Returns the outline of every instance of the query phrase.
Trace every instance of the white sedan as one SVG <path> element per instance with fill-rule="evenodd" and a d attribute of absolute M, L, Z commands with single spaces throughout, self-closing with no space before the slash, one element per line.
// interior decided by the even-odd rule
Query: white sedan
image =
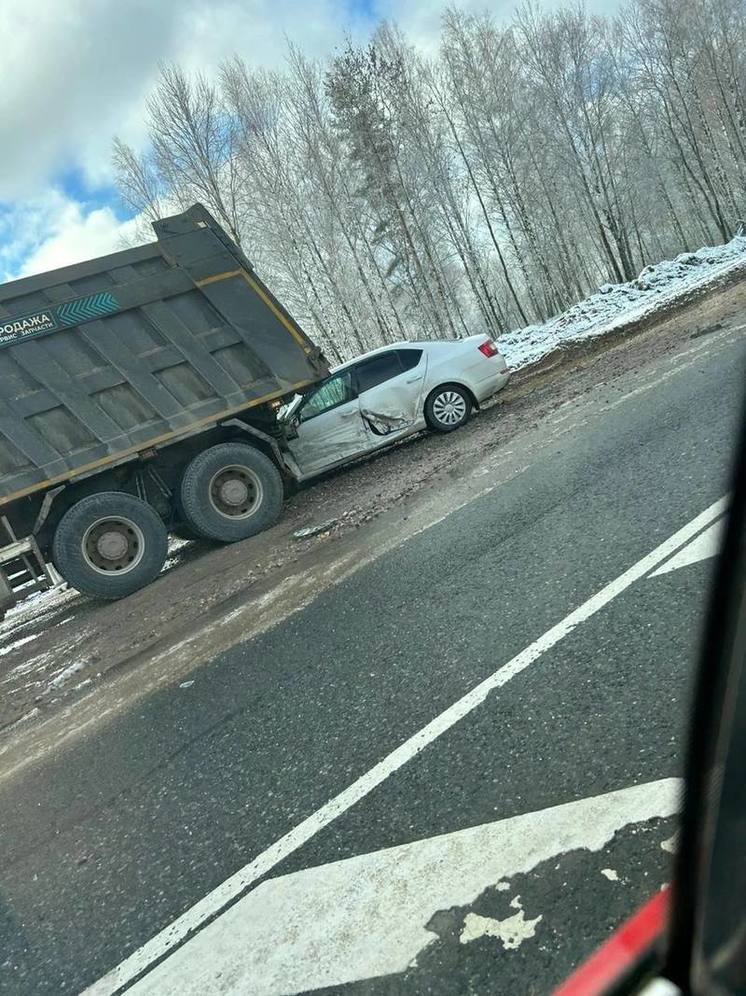
<path fill-rule="evenodd" d="M 291 402 L 280 416 L 288 427 L 288 447 L 298 467 L 298 479 L 307 479 L 427 428 L 440 432 L 450 432 L 465 424 L 474 408 L 505 386 L 510 376 L 506 363 L 493 340 L 482 334 L 454 341 L 401 342 L 375 350 L 334 369 L 329 377 L 308 394 Z"/>

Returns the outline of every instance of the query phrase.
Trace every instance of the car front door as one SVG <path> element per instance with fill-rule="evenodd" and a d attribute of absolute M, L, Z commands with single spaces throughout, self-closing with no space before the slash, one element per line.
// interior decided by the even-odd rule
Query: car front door
<path fill-rule="evenodd" d="M 401 435 L 405 435 L 423 426 L 421 396 L 425 380 L 426 360 L 423 350 L 412 347 L 386 351 L 356 363 L 354 367 L 357 383 L 361 415 L 372 435 L 374 445 L 381 445 Z"/>
<path fill-rule="evenodd" d="M 304 477 L 316 474 L 370 448 L 369 435 L 361 417 L 360 407 L 352 371 L 348 368 L 331 376 L 308 395 L 296 414 L 298 438 L 290 440 L 288 446 Z"/>

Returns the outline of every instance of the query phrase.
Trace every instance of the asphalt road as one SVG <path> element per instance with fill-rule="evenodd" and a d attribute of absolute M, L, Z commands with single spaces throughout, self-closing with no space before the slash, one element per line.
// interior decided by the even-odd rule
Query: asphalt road
<path fill-rule="evenodd" d="M 683 355 L 599 389 L 579 407 L 531 429 L 539 443 L 517 438 L 501 460 L 513 471 L 449 511 L 449 481 L 443 484 L 444 517 L 325 590 L 299 611 L 129 707 L 0 786 L 0 837 L 4 848 L 0 892 L 0 991 L 16 994 L 75 993 L 103 978 L 94 992 L 292 993 L 311 988 L 334 993 L 545 993 L 668 876 L 688 695 L 713 559 L 707 558 L 650 577 L 654 568 L 717 521 L 717 508 L 651 561 L 643 559 L 724 496 L 744 376 L 743 335 L 705 339 Z M 370 560 L 373 535 L 359 532 L 360 560 Z M 467 697 L 483 681 L 494 682 L 483 696 Z"/>

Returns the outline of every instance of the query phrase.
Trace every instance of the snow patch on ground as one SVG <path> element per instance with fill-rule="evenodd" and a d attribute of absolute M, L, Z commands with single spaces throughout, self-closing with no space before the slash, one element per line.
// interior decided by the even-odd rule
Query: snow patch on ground
<path fill-rule="evenodd" d="M 5 655 L 22 646 L 38 638 L 41 634 L 41 632 L 22 637 L 7 645 L 0 648 L 0 656 Z"/>
<path fill-rule="evenodd" d="M 37 717 L 40 713 L 38 706 L 31 709 L 31 710 L 24 714 L 17 720 L 6 728 L 5 732 L 8 732 L 17 728 L 17 727 L 30 720 Z"/>
<path fill-rule="evenodd" d="M 6 638 L 10 635 L 39 622 L 41 618 L 67 602 L 71 602 L 82 597 L 76 590 L 70 588 L 66 586 L 37 592 L 26 597 L 15 606 L 9 609 L 0 623 L 0 639 Z"/>
<path fill-rule="evenodd" d="M 174 567 L 181 563 L 186 552 L 185 547 L 191 547 L 194 541 L 177 537 L 170 537 L 168 547 L 168 556 L 161 570 L 161 574 L 166 573 Z"/>
<path fill-rule="evenodd" d="M 701 248 L 697 252 L 681 254 L 674 259 L 646 266 L 635 280 L 618 285 L 605 284 L 594 294 L 542 325 L 531 325 L 500 337 L 499 346 L 510 368 L 515 370 L 539 360 L 562 345 L 603 335 L 631 322 L 640 320 L 672 304 L 678 299 L 719 280 L 726 274 L 739 269 L 746 271 L 746 236 L 739 235 L 724 245 Z"/>
<path fill-rule="evenodd" d="M 75 675 L 84 669 L 87 665 L 87 661 L 77 661 L 57 673 L 48 684 L 46 691 L 55 691 L 60 689 Z"/>
<path fill-rule="evenodd" d="M 90 663 L 89 659 L 78 660 L 68 667 L 59 667 L 59 659 L 68 653 L 72 653 L 88 640 L 91 631 L 84 629 L 74 634 L 72 639 L 65 642 L 53 650 L 48 650 L 21 661 L 0 677 L 0 686 L 3 690 L 3 695 L 13 694 L 20 689 L 36 689 L 39 696 L 67 685 L 68 679 Z M 14 649 L 22 642 L 29 642 L 27 637 L 22 641 L 16 641 L 14 645 L 7 649 Z"/>
<path fill-rule="evenodd" d="M 18 677 L 23 677 L 32 673 L 45 670 L 47 666 L 53 662 L 53 655 L 50 651 L 38 655 L 13 667 L 0 681 L 0 684 L 6 684 L 13 681 Z"/>

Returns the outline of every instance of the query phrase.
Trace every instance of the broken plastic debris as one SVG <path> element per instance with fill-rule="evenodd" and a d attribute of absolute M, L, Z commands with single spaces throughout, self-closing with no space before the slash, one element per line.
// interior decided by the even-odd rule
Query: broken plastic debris
<path fill-rule="evenodd" d="M 675 853 L 678 846 L 678 830 L 671 837 L 661 842 L 661 848 L 670 853 Z"/>
<path fill-rule="evenodd" d="M 293 534 L 293 538 L 298 539 L 302 539 L 311 537 L 327 531 L 337 523 L 338 519 L 333 519 L 317 525 L 306 527 L 296 530 Z"/>
<path fill-rule="evenodd" d="M 179 687 L 183 689 L 189 688 L 195 684 L 194 680 L 189 680 L 184 682 L 180 683 Z"/>

